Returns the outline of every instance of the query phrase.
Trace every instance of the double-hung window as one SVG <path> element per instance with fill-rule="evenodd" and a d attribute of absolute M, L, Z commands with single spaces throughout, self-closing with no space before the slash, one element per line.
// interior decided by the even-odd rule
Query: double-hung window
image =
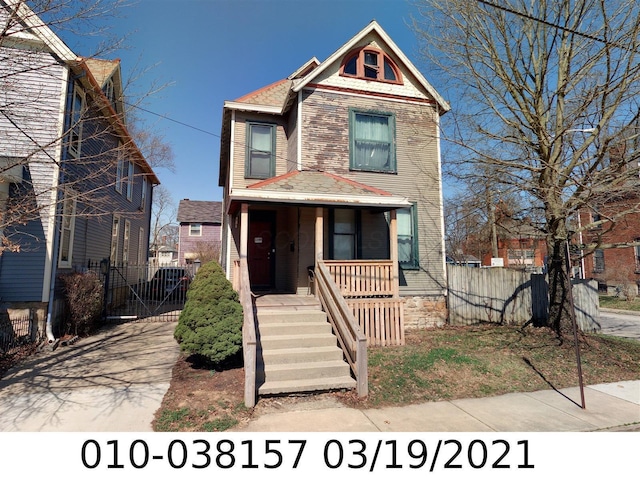
<path fill-rule="evenodd" d="M 76 202 L 73 191 L 70 189 L 66 189 L 64 193 L 60 243 L 58 265 L 62 268 L 70 268 L 72 265 L 72 256 L 75 225 L 75 218 Z"/>
<path fill-rule="evenodd" d="M 202 224 L 200 223 L 191 223 L 189 226 L 189 236 L 201 236 L 202 234 Z"/>
<path fill-rule="evenodd" d="M 396 173 L 395 141 L 395 116 L 389 113 L 385 113 L 350 110 L 350 169 L 355 170 Z"/>
<path fill-rule="evenodd" d="M 419 265 L 417 226 L 417 209 L 415 203 L 411 207 L 403 208 L 396 210 L 397 229 L 398 257 L 399 265 L 405 269 L 417 269 Z"/>
<path fill-rule="evenodd" d="M 245 169 L 245 178 L 264 179 L 275 176 L 276 135 L 276 126 L 272 124 L 257 123 L 249 122 L 247 125 L 247 149 Z"/>
<path fill-rule="evenodd" d="M 128 200 L 132 202 L 133 195 L 134 173 L 134 163 L 128 160 L 128 170 L 126 182 L 126 195 Z"/>
<path fill-rule="evenodd" d="M 71 155 L 78 158 L 81 154 L 81 149 L 83 125 L 83 116 L 85 108 L 85 93 L 76 85 L 74 88 L 71 108 L 68 150 Z"/>

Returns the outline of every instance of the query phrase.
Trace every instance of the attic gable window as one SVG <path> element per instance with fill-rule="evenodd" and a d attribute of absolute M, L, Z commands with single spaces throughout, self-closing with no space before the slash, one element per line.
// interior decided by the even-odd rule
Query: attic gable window
<path fill-rule="evenodd" d="M 112 78 L 111 78 L 106 81 L 106 82 L 103 88 L 103 92 L 110 103 L 115 110 L 116 108 L 115 93 L 114 82 Z"/>
<path fill-rule="evenodd" d="M 345 58 L 340 74 L 344 76 L 354 77 L 364 79 L 402 84 L 402 81 L 399 69 L 393 61 L 383 51 L 370 47 L 365 47 L 349 54 Z"/>

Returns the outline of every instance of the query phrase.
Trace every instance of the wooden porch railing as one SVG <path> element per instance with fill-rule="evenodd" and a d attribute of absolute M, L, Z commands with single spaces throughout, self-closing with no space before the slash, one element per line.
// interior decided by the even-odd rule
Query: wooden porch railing
<path fill-rule="evenodd" d="M 233 272 L 233 286 L 239 293 L 240 302 L 243 308 L 244 319 L 242 329 L 245 378 L 244 401 L 246 407 L 250 408 L 255 406 L 257 397 L 256 378 L 257 342 L 255 315 L 255 308 L 253 298 L 250 287 L 248 267 L 246 259 L 243 259 L 234 261 Z"/>
<path fill-rule="evenodd" d="M 398 281 L 394 276 L 393 260 L 322 260 L 331 276 L 352 312 L 361 330 L 368 339 L 369 345 L 378 346 L 404 345 L 405 341 L 404 330 L 404 300 L 399 297 L 399 290 Z"/>
<path fill-rule="evenodd" d="M 397 294 L 397 281 L 394 282 L 393 275 L 393 264 L 392 260 L 323 260 L 343 296 L 350 297 L 392 296 Z"/>
<path fill-rule="evenodd" d="M 346 304 L 345 300 L 334 281 L 330 272 L 323 262 L 319 259 L 316 269 L 316 287 L 318 296 L 332 326 L 347 360 L 356 378 L 356 388 L 358 396 L 363 397 L 368 394 L 367 351 L 367 339 L 360 329 L 353 315 L 351 308 Z"/>

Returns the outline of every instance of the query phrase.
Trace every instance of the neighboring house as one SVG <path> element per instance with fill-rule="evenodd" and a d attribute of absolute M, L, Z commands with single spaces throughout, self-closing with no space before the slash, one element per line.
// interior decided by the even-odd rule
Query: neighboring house
<path fill-rule="evenodd" d="M 86 269 L 90 263 L 117 264 L 143 262 L 147 260 L 152 186 L 160 183 L 128 133 L 124 112 L 120 62 L 77 57 L 23 2 L 0 0 L 0 78 L 2 93 L 0 98 L 0 154 L 2 183 L 6 188 L 1 199 L 3 208 L 17 217 L 4 228 L 2 240 L 18 247 L 2 253 L 0 260 L 0 301 L 9 314 L 16 309 L 31 310 L 43 324 L 45 318 L 50 339 L 58 304 L 63 304 L 61 275 Z"/>
<path fill-rule="evenodd" d="M 596 210 L 580 212 L 580 225 L 588 227 L 574 240 L 590 247 L 584 250 L 585 255 L 578 266 L 582 273 L 583 278 L 597 280 L 601 290 L 613 292 L 617 289 L 630 287 L 637 292 L 637 286 L 640 282 L 640 245 L 632 245 L 640 242 L 640 213 L 630 213 L 614 223 L 609 220 L 620 212 L 635 208 L 638 204 L 637 194 L 629 194 L 624 198 L 608 201 Z M 624 247 L 625 243 L 633 246 Z"/>
<path fill-rule="evenodd" d="M 158 245 L 157 247 L 152 245 L 149 252 L 149 261 L 150 265 L 155 266 L 163 266 L 170 265 L 178 263 L 178 250 L 172 246 L 166 245 Z"/>
<path fill-rule="evenodd" d="M 446 285 L 439 132 L 441 115 L 451 108 L 378 24 L 374 20 L 322 63 L 314 57 L 287 78 L 224 104 L 219 184 L 224 190 L 222 263 L 230 280 L 239 275 L 239 259 L 247 258 L 252 291 L 308 294 L 310 281 L 308 269 L 321 262 L 331 270 L 343 292 L 358 283 L 362 296 L 376 296 L 376 280 L 391 282 L 386 292 L 403 300 L 405 326 L 417 326 L 444 319 Z M 341 269 L 349 280 L 337 279 Z"/>
<path fill-rule="evenodd" d="M 210 201 L 197 201 L 185 199 L 179 201 L 177 217 L 179 224 L 178 265 L 201 263 L 210 260 L 219 260 L 221 239 L 222 209 L 222 202 Z"/>
<path fill-rule="evenodd" d="M 503 267 L 518 269 L 540 273 L 544 270 L 547 254 L 546 241 L 543 233 L 529 223 L 528 219 L 518 220 L 507 218 L 503 218 L 498 220 L 497 234 L 498 257 Z M 488 266 L 496 263 L 490 252 L 483 257 L 483 265 Z"/>

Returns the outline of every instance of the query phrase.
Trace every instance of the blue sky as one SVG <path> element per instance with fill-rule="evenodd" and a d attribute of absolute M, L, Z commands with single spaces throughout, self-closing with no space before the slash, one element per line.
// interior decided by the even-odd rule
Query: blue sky
<path fill-rule="evenodd" d="M 405 0 L 136 0 L 132 5 L 121 11 L 122 18 L 114 19 L 116 33 L 129 34 L 126 50 L 116 52 L 115 57 L 121 58 L 124 78 L 135 67 L 154 67 L 138 84 L 139 91 L 145 91 L 152 82 L 172 84 L 144 102 L 144 108 L 156 114 L 140 113 L 147 124 L 157 130 L 174 149 L 176 172 L 159 169 L 157 173 L 161 181 L 170 191 L 176 204 L 182 197 L 197 200 L 221 200 L 222 192 L 218 185 L 219 139 L 222 110 L 224 100 L 232 100 L 287 76 L 313 56 L 323 61 L 374 18 L 438 90 L 438 85 L 424 69 L 418 53 L 418 39 L 408 24 L 417 10 Z M 83 44 L 69 44 L 77 54 L 84 55 Z M 157 116 L 166 116 L 175 122 Z"/>

